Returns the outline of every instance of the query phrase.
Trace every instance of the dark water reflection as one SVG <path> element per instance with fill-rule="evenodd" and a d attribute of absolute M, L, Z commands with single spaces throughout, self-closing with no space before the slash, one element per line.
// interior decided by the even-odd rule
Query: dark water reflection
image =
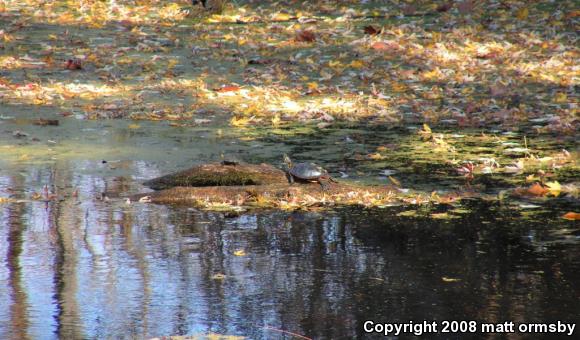
<path fill-rule="evenodd" d="M 580 323 L 580 253 L 578 224 L 561 220 L 549 209 L 531 219 L 522 219 L 520 213 L 498 205 L 474 201 L 465 205 L 473 211 L 459 219 L 447 221 L 395 216 L 406 207 L 381 210 L 348 209 L 328 213 L 306 212 L 261 212 L 228 219 L 219 213 L 202 212 L 186 208 L 98 201 L 81 192 L 78 199 L 71 197 L 57 202 L 7 203 L 0 206 L 0 339 L 37 339 L 144 338 L 163 335 L 216 333 L 246 336 L 253 339 L 276 339 L 285 337 L 265 326 L 291 331 L 316 339 L 340 339 L 363 337 L 362 324 L 369 319 L 384 322 L 435 320 L 484 320 L 490 322 L 545 322 L 557 320 Z"/>

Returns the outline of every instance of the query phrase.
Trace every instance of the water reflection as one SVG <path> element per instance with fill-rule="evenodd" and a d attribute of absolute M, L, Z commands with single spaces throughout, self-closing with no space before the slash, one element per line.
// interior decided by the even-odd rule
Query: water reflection
<path fill-rule="evenodd" d="M 49 171 L 1 179 L 2 190 L 18 196 L 33 185 L 25 181 L 50 183 L 50 192 L 58 192 L 61 198 L 53 202 L 6 203 L 0 206 L 0 339 L 31 339 L 144 338 L 163 335 L 216 333 L 247 336 L 253 339 L 285 338 L 282 334 L 267 327 L 286 330 L 318 339 L 363 338 L 362 325 L 366 319 L 386 321 L 471 319 L 498 322 L 509 320 L 517 322 L 580 321 L 580 245 L 569 237 L 561 243 L 561 230 L 565 223 L 571 235 L 578 235 L 578 226 L 546 211 L 527 221 L 507 207 L 480 202 L 466 203 L 471 212 L 458 219 L 446 221 L 396 216 L 405 207 L 377 210 L 349 209 L 327 213 L 309 212 L 260 212 L 229 219 L 218 213 L 202 212 L 187 208 L 136 204 L 128 205 L 120 200 L 102 201 L 94 198 L 102 191 L 131 191 L 136 184 L 122 177 L 104 180 Z M 70 193 L 79 187 L 78 198 Z"/>

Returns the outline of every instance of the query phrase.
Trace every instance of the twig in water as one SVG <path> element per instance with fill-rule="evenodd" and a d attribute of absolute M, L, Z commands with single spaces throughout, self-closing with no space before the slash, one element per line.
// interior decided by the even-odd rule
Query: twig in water
<path fill-rule="evenodd" d="M 263 328 L 265 329 L 274 331 L 287 334 L 303 339 L 310 340 L 314 340 L 308 337 L 304 336 L 303 336 L 299 334 L 288 331 L 283 330 L 268 326 L 264 326 Z"/>

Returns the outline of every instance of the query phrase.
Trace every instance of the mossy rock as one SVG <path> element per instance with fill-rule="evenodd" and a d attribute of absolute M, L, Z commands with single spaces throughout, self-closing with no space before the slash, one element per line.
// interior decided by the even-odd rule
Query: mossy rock
<path fill-rule="evenodd" d="M 252 164 L 242 163 L 234 165 L 225 165 L 221 163 L 211 163 L 197 166 L 175 173 L 156 178 L 145 182 L 144 185 L 156 190 L 161 190 L 179 186 L 184 187 L 230 186 L 259 185 L 263 185 L 279 183 L 288 183 L 285 172 L 270 165 L 266 164 Z"/>

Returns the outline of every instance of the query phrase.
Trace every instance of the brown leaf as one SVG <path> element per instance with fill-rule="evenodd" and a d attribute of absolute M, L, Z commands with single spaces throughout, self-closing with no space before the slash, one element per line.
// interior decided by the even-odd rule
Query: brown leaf
<path fill-rule="evenodd" d="M 370 35 L 376 35 L 380 33 L 380 31 L 381 30 L 377 29 L 371 25 L 369 25 L 364 27 L 364 33 Z"/>
<path fill-rule="evenodd" d="M 59 125 L 59 121 L 55 119 L 47 119 L 39 118 L 33 121 L 34 126 L 35 125 L 42 126 L 57 126 Z"/>
<path fill-rule="evenodd" d="M 490 95 L 495 98 L 502 97 L 503 97 L 507 94 L 508 90 L 507 86 L 504 85 L 500 83 L 497 83 L 491 86 L 490 87 Z"/>
<path fill-rule="evenodd" d="M 295 40 L 299 42 L 313 42 L 316 40 L 316 36 L 315 35 L 312 31 L 308 30 L 301 30 L 303 31 L 298 31 L 296 34 Z"/>
<path fill-rule="evenodd" d="M 272 63 L 274 61 L 271 59 L 252 59 L 248 61 L 248 64 L 253 65 L 264 65 Z"/>
<path fill-rule="evenodd" d="M 412 16 L 416 14 L 417 10 L 417 9 L 414 5 L 410 4 L 406 4 L 402 9 L 402 11 L 403 15 L 408 16 Z"/>
<path fill-rule="evenodd" d="M 82 65 L 80 60 L 78 59 L 68 59 L 64 65 L 65 69 L 72 70 L 78 70 L 82 69 Z"/>
<path fill-rule="evenodd" d="M 472 13 L 474 8 L 474 2 L 471 0 L 465 0 L 463 1 L 458 3 L 457 6 L 459 13 L 463 15 L 467 15 Z"/>
<path fill-rule="evenodd" d="M 446 12 L 452 8 L 454 4 L 452 1 L 451 1 L 444 3 L 437 6 L 436 10 L 438 11 L 436 12 Z"/>

